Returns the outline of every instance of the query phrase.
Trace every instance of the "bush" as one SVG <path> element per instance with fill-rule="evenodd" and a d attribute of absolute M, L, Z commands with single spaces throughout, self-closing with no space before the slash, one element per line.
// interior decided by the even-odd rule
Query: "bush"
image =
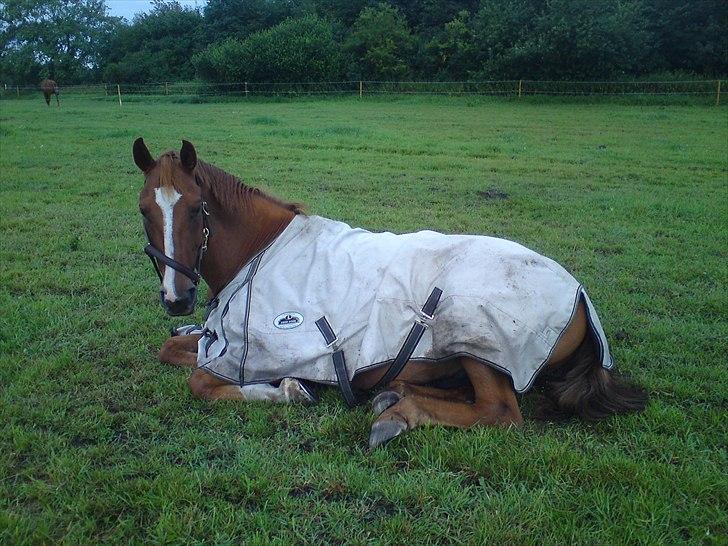
<path fill-rule="evenodd" d="M 475 20 L 473 32 L 478 49 L 477 55 L 481 68 L 476 78 L 581 79 L 600 79 L 638 74 L 649 66 L 654 54 L 641 5 L 633 2 L 614 2 L 610 0 L 554 0 L 543 3 L 525 3 L 515 0 L 484 0 Z"/>
<path fill-rule="evenodd" d="M 330 22 L 313 15 L 303 17 L 288 19 L 276 26 L 254 34 L 243 40 L 232 38 L 210 46 L 193 57 L 193 63 L 200 78 L 212 82 L 239 82 L 244 81 L 267 82 L 308 82 L 341 79 L 343 63 L 334 25 Z"/>
<path fill-rule="evenodd" d="M 199 45 L 203 18 L 196 11 L 184 8 L 178 4 L 158 2 L 151 13 L 136 16 L 132 25 L 122 27 L 117 33 L 106 60 L 104 75 L 106 81 L 132 83 L 188 80 L 192 79 L 194 72 L 190 59 L 195 52 L 201 49 Z"/>
<path fill-rule="evenodd" d="M 371 80 L 400 80 L 411 76 L 410 58 L 414 47 L 414 41 L 403 15 L 395 8 L 387 4 L 380 4 L 376 7 L 368 7 L 362 10 L 354 25 L 345 45 L 346 50 L 356 61 L 354 68 L 349 74 L 356 79 Z"/>

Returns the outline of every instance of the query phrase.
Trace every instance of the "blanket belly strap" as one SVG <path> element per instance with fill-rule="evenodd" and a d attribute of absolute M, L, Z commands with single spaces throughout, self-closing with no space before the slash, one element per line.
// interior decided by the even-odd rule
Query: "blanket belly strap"
<path fill-rule="evenodd" d="M 364 397 L 354 392 L 348 377 L 343 350 L 337 348 L 332 355 L 333 364 L 339 386 L 346 403 L 350 407 L 355 407 L 363 402 Z M 325 316 L 314 322 L 325 340 L 327 346 L 332 346 L 336 349 L 335 345 L 338 340 Z"/>
<path fill-rule="evenodd" d="M 336 373 L 338 383 L 345 401 L 349 407 L 354 407 L 360 404 L 364 401 L 364 397 L 354 392 L 353 388 L 349 380 L 345 362 L 344 354 L 342 350 L 337 350 L 332 355 L 335 373 Z"/>
<path fill-rule="evenodd" d="M 416 349 L 427 327 L 422 321 L 418 320 L 413 325 L 398 353 L 389 368 L 376 384 L 371 388 L 374 390 L 385 386 L 396 379 L 402 371 Z M 421 314 L 428 319 L 432 320 L 443 291 L 436 286 L 427 299 L 421 310 Z"/>
<path fill-rule="evenodd" d="M 415 350 L 421 339 L 426 329 L 425 325 L 419 321 L 414 323 L 398 353 L 390 366 L 380 380 L 372 387 L 372 391 L 378 389 L 387 385 L 399 376 L 399 375 Z"/>
<path fill-rule="evenodd" d="M 344 398 L 349 407 L 354 407 L 364 402 L 364 396 L 354 390 L 349 380 L 343 350 L 336 348 L 338 339 L 327 319 L 323 316 L 314 322 L 322 335 L 327 346 L 332 346 L 335 350 L 332 355 L 333 362 L 338 384 Z M 413 325 L 398 353 L 389 368 L 371 390 L 375 390 L 388 384 L 398 377 L 416 349 L 427 327 L 421 320 L 417 320 Z M 426 318 L 432 320 L 443 291 L 435 286 L 421 310 L 421 314 Z"/>

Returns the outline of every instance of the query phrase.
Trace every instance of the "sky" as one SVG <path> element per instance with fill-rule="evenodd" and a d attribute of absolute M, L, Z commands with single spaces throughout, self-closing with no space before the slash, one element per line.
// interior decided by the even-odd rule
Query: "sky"
<path fill-rule="evenodd" d="M 113 16 L 121 16 L 131 20 L 135 14 L 151 10 L 152 3 L 151 0 L 106 0 L 106 3 L 109 8 L 109 14 Z M 203 7 L 207 0 L 179 0 L 181 5 L 193 7 Z"/>

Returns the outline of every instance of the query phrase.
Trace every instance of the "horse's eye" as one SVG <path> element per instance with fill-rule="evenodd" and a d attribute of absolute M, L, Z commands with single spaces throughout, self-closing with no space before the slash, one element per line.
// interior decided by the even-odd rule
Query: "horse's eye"
<path fill-rule="evenodd" d="M 190 215 L 192 216 L 196 216 L 200 214 L 201 212 L 201 205 L 197 205 L 190 210 Z"/>

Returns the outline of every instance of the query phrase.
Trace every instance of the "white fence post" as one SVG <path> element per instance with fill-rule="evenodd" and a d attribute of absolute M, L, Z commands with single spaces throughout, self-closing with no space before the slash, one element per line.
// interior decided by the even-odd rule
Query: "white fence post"
<path fill-rule="evenodd" d="M 720 102 L 721 86 L 721 80 L 719 80 L 717 81 L 716 100 L 716 106 L 719 106 Z"/>

